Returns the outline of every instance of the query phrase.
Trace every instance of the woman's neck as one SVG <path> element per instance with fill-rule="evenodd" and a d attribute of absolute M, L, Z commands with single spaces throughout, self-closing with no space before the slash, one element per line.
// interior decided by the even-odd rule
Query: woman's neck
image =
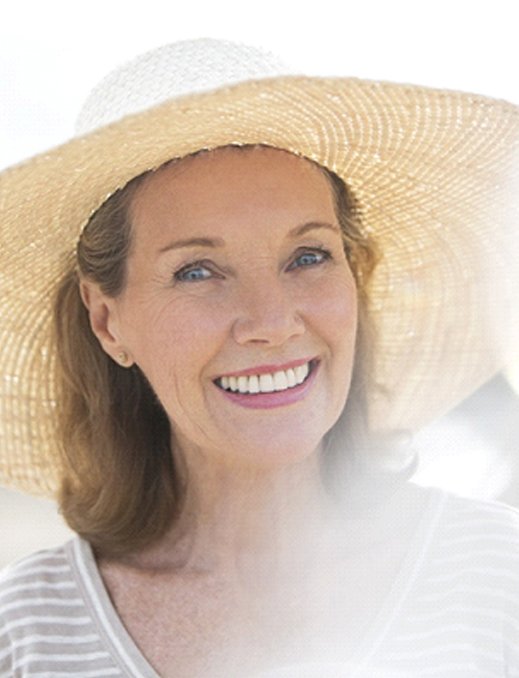
<path fill-rule="evenodd" d="M 169 569 L 236 577 L 246 582 L 252 577 L 257 583 L 262 571 L 266 577 L 275 577 L 277 572 L 288 572 L 322 555 L 326 543 L 336 543 L 331 536 L 336 524 L 336 509 L 322 482 L 319 455 L 317 451 L 294 464 L 277 468 L 260 468 L 225 463 L 216 455 L 205 454 L 200 450 L 190 450 L 183 455 L 186 493 L 182 512 L 169 533 L 157 544 L 138 555 L 135 564 L 141 567 L 161 570 Z"/>

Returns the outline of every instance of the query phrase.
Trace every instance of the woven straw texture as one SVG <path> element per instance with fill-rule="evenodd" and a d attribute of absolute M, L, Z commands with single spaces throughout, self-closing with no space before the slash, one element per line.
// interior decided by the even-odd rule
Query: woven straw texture
<path fill-rule="evenodd" d="M 351 79 L 323 79 L 288 76 L 247 82 L 162 103 L 77 138 L 0 175 L 0 482 L 32 493 L 52 495 L 59 481 L 54 430 L 55 399 L 53 354 L 49 345 L 50 297 L 56 278 L 73 253 L 79 233 L 91 213 L 116 189 L 141 172 L 197 150 L 230 144 L 259 143 L 280 147 L 312 159 L 340 174 L 352 188 L 361 206 L 363 223 L 375 236 L 383 254 L 370 289 L 370 305 L 377 329 L 375 389 L 371 397 L 371 417 L 375 430 L 416 429 L 451 408 L 501 368 L 512 355 L 518 337 L 519 112 L 515 106 L 472 95 Z"/>

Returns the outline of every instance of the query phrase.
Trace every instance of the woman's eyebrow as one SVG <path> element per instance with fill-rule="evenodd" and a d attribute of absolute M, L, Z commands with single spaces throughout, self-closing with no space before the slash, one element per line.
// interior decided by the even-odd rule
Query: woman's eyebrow
<path fill-rule="evenodd" d="M 340 228 L 337 224 L 325 222 L 314 222 L 312 221 L 295 227 L 290 230 L 288 234 L 289 238 L 295 238 L 304 235 L 308 232 L 314 230 L 321 229 L 325 229 L 330 230 L 336 233 L 340 233 Z"/>
<path fill-rule="evenodd" d="M 183 248 L 196 246 L 207 247 L 222 247 L 225 245 L 225 241 L 220 238 L 195 237 L 191 238 L 177 240 L 170 243 L 159 250 L 159 254 L 172 250 Z"/>

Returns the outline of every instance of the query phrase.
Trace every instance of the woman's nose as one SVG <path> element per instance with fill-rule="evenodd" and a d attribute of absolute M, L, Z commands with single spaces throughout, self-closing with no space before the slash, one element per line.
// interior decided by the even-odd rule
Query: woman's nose
<path fill-rule="evenodd" d="M 233 326 L 233 335 L 236 342 L 240 344 L 255 343 L 262 343 L 266 345 L 278 346 L 282 345 L 291 338 L 299 336 L 305 332 L 305 327 L 297 302 L 289 292 L 280 284 L 259 284 L 257 282 L 241 292 L 238 315 Z"/>

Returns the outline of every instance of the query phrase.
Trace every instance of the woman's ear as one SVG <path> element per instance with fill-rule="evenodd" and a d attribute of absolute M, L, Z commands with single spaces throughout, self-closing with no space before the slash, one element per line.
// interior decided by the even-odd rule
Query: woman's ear
<path fill-rule="evenodd" d="M 105 352 L 116 362 L 125 367 L 131 366 L 133 360 L 121 340 L 119 333 L 119 325 L 115 299 L 106 295 L 100 288 L 98 284 L 83 278 L 80 282 L 80 294 L 83 302 L 88 312 L 91 328 Z"/>

